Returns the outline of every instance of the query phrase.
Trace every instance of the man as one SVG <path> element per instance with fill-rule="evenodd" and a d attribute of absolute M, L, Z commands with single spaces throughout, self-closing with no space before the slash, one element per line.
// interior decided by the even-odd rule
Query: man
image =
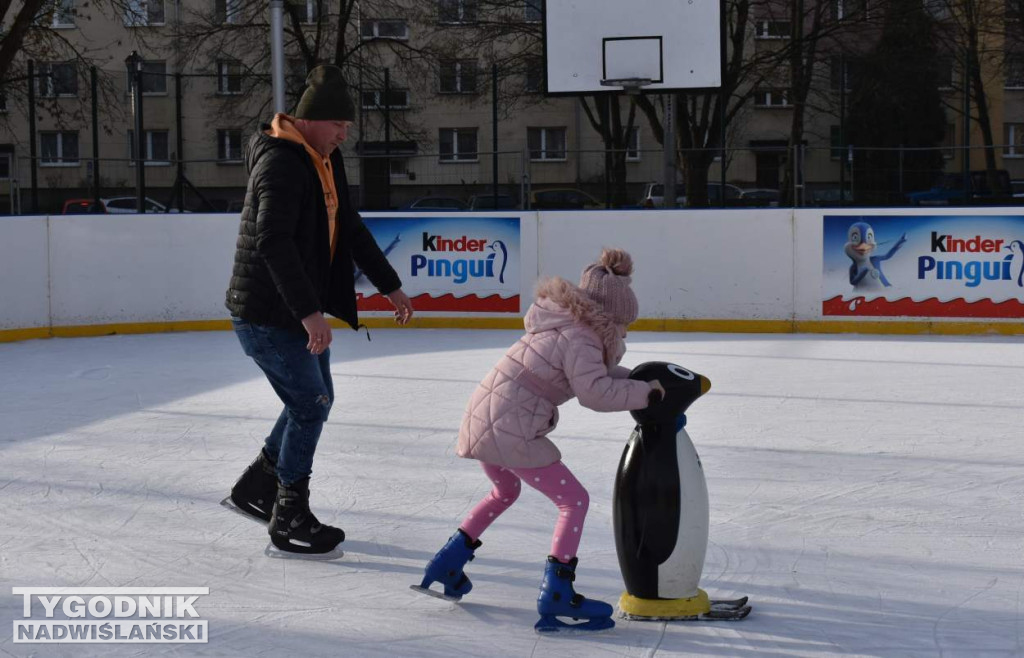
<path fill-rule="evenodd" d="M 356 111 L 340 69 L 325 64 L 311 71 L 294 115 L 278 114 L 249 140 L 245 156 L 249 176 L 232 276 L 226 298 L 235 331 L 245 352 L 262 370 L 284 406 L 259 455 L 233 487 L 230 499 L 239 510 L 267 523 L 273 545 L 286 553 L 331 553 L 344 538 L 343 530 L 319 523 L 309 508 L 309 482 L 315 448 L 334 399 L 329 359 L 332 332 L 324 313 L 330 313 L 358 329 L 353 270 L 354 262 L 395 307 L 396 322 L 405 325 L 414 313 L 409 298 L 401 289 L 401 281 L 350 203 L 345 172 L 338 146 L 345 140 Z"/>

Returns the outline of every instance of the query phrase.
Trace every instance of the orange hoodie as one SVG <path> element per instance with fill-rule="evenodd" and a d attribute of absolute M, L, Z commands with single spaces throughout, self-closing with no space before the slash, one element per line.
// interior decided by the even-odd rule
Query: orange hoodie
<path fill-rule="evenodd" d="M 265 132 L 269 136 L 294 142 L 302 145 L 311 159 L 318 174 L 322 186 L 328 214 L 330 247 L 331 259 L 334 256 L 337 236 L 337 219 L 338 201 L 337 192 L 334 181 L 333 170 L 329 157 L 324 157 L 308 144 L 294 124 L 295 118 L 283 113 L 277 113 L 272 121 L 271 128 Z"/>

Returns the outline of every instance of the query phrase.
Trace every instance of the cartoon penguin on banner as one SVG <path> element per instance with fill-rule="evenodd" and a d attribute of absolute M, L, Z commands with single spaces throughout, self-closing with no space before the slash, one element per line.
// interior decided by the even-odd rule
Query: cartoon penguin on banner
<path fill-rule="evenodd" d="M 614 530 L 618 557 L 626 589 L 618 604 L 624 618 L 643 620 L 743 619 L 751 612 L 746 597 L 727 601 L 710 601 L 707 593 L 698 587 L 707 548 L 709 517 L 708 493 L 700 460 L 685 428 L 685 412 L 692 403 L 710 389 L 709 379 L 679 366 L 663 362 L 647 362 L 633 369 L 629 378 L 646 381 L 657 380 L 665 387 L 666 397 L 644 409 L 630 412 L 638 423 L 623 452 L 616 478 L 613 501 Z"/>

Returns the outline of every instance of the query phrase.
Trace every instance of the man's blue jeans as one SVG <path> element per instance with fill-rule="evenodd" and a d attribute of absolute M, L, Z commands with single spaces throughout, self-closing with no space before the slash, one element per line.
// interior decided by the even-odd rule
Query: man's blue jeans
<path fill-rule="evenodd" d="M 285 406 L 266 440 L 264 450 L 277 464 L 277 475 L 282 484 L 290 485 L 311 475 L 313 458 L 323 425 L 327 419 L 334 399 L 333 385 L 330 370 L 329 348 L 319 355 L 312 355 L 307 348 L 308 336 L 296 331 L 255 324 L 233 317 L 232 324 L 244 351 L 262 370 L 276 393 Z"/>

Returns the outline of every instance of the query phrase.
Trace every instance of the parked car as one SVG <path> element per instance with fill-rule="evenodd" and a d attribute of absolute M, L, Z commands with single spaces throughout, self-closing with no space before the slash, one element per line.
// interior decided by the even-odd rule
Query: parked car
<path fill-rule="evenodd" d="M 501 210 L 510 209 L 519 209 L 519 202 L 509 194 L 501 194 L 497 195 L 497 203 L 495 203 L 495 196 L 492 194 L 480 194 L 471 197 L 469 203 L 469 210 L 488 210 L 497 209 Z"/>
<path fill-rule="evenodd" d="M 812 188 L 807 190 L 806 203 L 811 206 L 828 207 L 839 206 L 854 203 L 854 198 L 852 190 L 847 189 L 844 194 L 840 194 L 841 191 L 839 187 L 830 187 L 828 188 Z"/>
<path fill-rule="evenodd" d="M 742 189 L 739 198 L 745 202 L 749 202 L 749 204 L 755 206 L 778 207 L 781 196 L 780 190 L 767 188 L 751 188 L 749 189 Z"/>
<path fill-rule="evenodd" d="M 72 199 L 65 201 L 62 212 L 66 214 L 85 214 L 89 213 L 128 214 L 136 213 L 137 203 L 136 197 L 100 198 L 98 209 L 95 204 L 95 199 Z M 168 210 L 163 204 L 146 197 L 146 213 L 178 213 L 177 209 Z"/>
<path fill-rule="evenodd" d="M 400 207 L 399 210 L 421 210 L 425 211 L 438 210 L 468 210 L 468 205 L 460 199 L 452 197 L 430 196 L 416 199 Z"/>
<path fill-rule="evenodd" d="M 663 199 L 664 195 L 664 185 L 659 183 L 647 183 L 644 188 L 643 194 L 638 204 L 641 208 L 659 208 L 664 207 Z M 742 189 L 735 185 L 726 183 L 725 190 L 725 197 L 726 205 L 744 205 L 736 202 L 742 197 Z M 721 182 L 709 182 L 707 188 L 710 207 L 721 205 Z M 684 186 L 680 183 L 676 187 L 676 207 L 682 207 L 686 205 L 687 199 Z"/>
<path fill-rule="evenodd" d="M 997 195 L 990 187 L 986 170 L 970 171 L 969 178 L 970 191 L 965 191 L 963 174 L 957 173 L 951 173 L 943 174 L 938 180 L 935 186 L 927 190 L 908 193 L 906 197 L 911 205 L 927 206 L 955 205 L 975 201 L 997 200 L 1001 196 L 1011 197 L 1011 194 Z M 996 174 L 1000 181 L 1000 188 L 1008 191 L 1012 189 L 1009 174 L 1006 170 L 996 170 Z"/>
<path fill-rule="evenodd" d="M 64 202 L 62 210 L 62 214 L 84 214 L 105 213 L 106 209 L 102 204 L 102 200 L 98 208 L 95 199 L 69 199 Z"/>
<path fill-rule="evenodd" d="M 534 209 L 586 209 L 603 208 L 604 204 L 585 192 L 576 189 L 558 188 L 533 191 L 530 196 L 530 207 Z"/>

